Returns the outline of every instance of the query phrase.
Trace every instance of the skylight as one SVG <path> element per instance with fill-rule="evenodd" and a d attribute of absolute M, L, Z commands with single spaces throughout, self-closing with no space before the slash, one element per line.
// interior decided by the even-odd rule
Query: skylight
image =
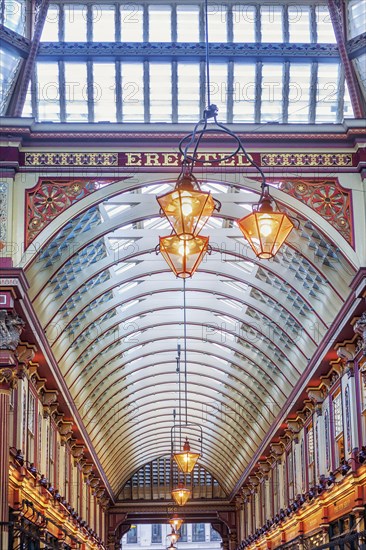
<path fill-rule="evenodd" d="M 201 45 L 204 39 L 201 0 L 186 6 L 163 0 L 158 4 L 146 0 L 138 4 L 54 3 L 50 5 L 42 36 L 33 83 L 24 112 L 40 121 L 67 122 L 124 122 L 165 123 L 193 122 L 200 116 L 205 100 L 205 74 L 200 68 L 205 55 Z M 226 4 L 209 5 L 209 40 L 211 44 L 210 66 L 211 74 L 211 98 L 218 106 L 221 122 L 252 123 L 282 122 L 286 123 L 341 122 L 344 116 L 353 116 L 344 81 L 344 75 L 339 68 L 340 62 L 328 8 L 322 4 L 239 4 L 230 1 Z M 359 21 L 360 5 L 355 1 L 352 8 Z M 146 49 L 145 43 L 159 43 L 159 48 Z M 332 94 L 325 85 L 338 83 Z M 311 48 L 313 43 L 321 43 L 323 48 Z M 58 41 L 65 43 L 62 49 L 56 46 Z M 272 50 L 278 47 L 278 55 L 274 56 Z M 189 60 L 185 54 L 189 45 Z M 72 58 L 66 54 L 72 50 Z"/>

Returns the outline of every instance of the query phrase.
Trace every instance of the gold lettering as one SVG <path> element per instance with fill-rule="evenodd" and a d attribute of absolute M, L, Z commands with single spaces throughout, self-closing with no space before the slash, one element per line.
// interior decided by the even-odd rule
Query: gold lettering
<path fill-rule="evenodd" d="M 238 154 L 237 157 L 238 159 L 237 166 L 248 166 L 250 164 L 246 157 L 242 154 Z M 252 158 L 249 154 L 248 156 L 251 158 Z"/>
<path fill-rule="evenodd" d="M 160 161 L 160 157 L 159 153 L 145 153 L 146 158 L 146 162 L 145 165 L 148 166 L 159 166 L 161 165 Z"/>
<path fill-rule="evenodd" d="M 235 156 L 230 159 L 228 159 L 219 163 L 220 166 L 235 166 L 236 160 Z"/>
<path fill-rule="evenodd" d="M 179 162 L 179 159 L 177 154 L 168 153 L 164 153 L 163 156 L 163 165 L 166 166 L 178 166 Z"/>
<path fill-rule="evenodd" d="M 140 166 L 142 165 L 141 158 L 141 153 L 126 153 L 127 160 L 126 165 L 127 166 Z"/>

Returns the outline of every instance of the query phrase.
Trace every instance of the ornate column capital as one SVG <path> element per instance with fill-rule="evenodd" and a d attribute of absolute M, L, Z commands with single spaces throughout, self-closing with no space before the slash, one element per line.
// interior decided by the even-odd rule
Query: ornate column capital
<path fill-rule="evenodd" d="M 235 509 L 238 511 L 242 510 L 244 506 L 243 497 L 240 495 L 236 495 L 235 500 Z"/>
<path fill-rule="evenodd" d="M 20 340 L 20 335 L 25 324 L 23 320 L 15 313 L 2 308 L 0 311 L 0 385 L 6 390 L 16 387 L 18 379 L 18 362 L 16 352 L 16 350 Z"/>
<path fill-rule="evenodd" d="M 4 390 L 9 390 L 17 386 L 18 379 L 17 372 L 16 368 L 12 368 L 12 366 L 7 366 L 1 367 L 0 365 L 0 390 L 2 386 Z"/>
<path fill-rule="evenodd" d="M 24 321 L 14 312 L 10 312 L 6 310 L 0 310 L 0 350 L 12 351 L 16 351 L 20 341 L 20 335 L 25 325 Z"/>
<path fill-rule="evenodd" d="M 361 337 L 361 341 L 360 346 L 361 347 L 357 346 L 357 350 L 358 352 L 361 348 L 364 356 L 365 355 L 366 357 L 366 311 L 364 312 L 363 312 L 361 316 L 355 323 L 353 329 L 355 333 L 356 334 L 357 334 Z"/>

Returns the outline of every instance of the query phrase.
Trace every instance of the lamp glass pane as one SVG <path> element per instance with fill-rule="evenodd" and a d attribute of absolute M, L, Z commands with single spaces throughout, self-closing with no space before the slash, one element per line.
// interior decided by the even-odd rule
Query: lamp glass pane
<path fill-rule="evenodd" d="M 197 237 L 188 241 L 180 239 L 175 234 L 174 236 L 160 237 L 160 252 L 170 267 L 177 277 L 186 278 L 192 276 L 201 262 L 207 250 L 209 239 L 208 237 Z"/>
<path fill-rule="evenodd" d="M 200 454 L 187 451 L 179 453 L 174 453 L 173 457 L 177 464 L 179 469 L 184 473 L 188 474 L 192 472 L 200 456 Z"/>
<path fill-rule="evenodd" d="M 173 517 L 169 522 L 170 524 L 175 530 L 176 531 L 180 529 L 183 523 L 183 519 L 177 517 Z"/>
<path fill-rule="evenodd" d="M 176 503 L 180 506 L 182 506 L 187 502 L 191 495 L 191 491 L 188 489 L 184 487 L 178 487 L 172 491 L 172 496 Z"/>
<path fill-rule="evenodd" d="M 175 233 L 183 239 L 190 239 L 199 234 L 205 224 L 213 212 L 215 205 L 210 193 L 180 188 L 157 198 L 158 201 L 173 229 Z"/>
<path fill-rule="evenodd" d="M 239 226 L 244 235 L 257 257 L 264 259 L 269 259 L 275 256 L 279 249 L 286 239 L 293 227 L 293 224 L 286 214 L 273 212 L 269 213 L 261 212 L 254 212 L 238 221 Z"/>

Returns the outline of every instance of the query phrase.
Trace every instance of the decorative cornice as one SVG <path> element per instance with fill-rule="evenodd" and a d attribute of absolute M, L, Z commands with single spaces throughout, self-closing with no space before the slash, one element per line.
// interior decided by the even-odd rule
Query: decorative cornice
<path fill-rule="evenodd" d="M 1 270 L 0 287 L 7 290 L 13 289 L 22 309 L 22 314 L 27 323 L 27 327 L 32 326 L 34 330 L 27 335 L 27 337 L 31 334 L 34 339 L 37 335 L 37 347 L 44 350 L 41 364 L 42 374 L 46 371 L 52 381 L 53 388 L 57 387 L 57 390 L 46 387 L 47 380 L 39 375 L 37 365 L 31 363 L 32 374 L 35 378 L 35 386 L 40 396 L 41 401 L 51 399 L 50 403 L 44 405 L 44 414 L 60 416 L 59 406 L 63 406 L 68 418 L 73 418 L 75 427 L 74 437 L 85 442 L 92 460 L 111 498 L 113 494 L 107 478 L 81 419 L 79 412 L 74 404 L 66 383 L 59 370 L 58 365 L 53 355 L 38 319 L 30 302 L 27 292 L 29 285 L 22 269 L 8 267 Z M 0 350 L 0 367 L 8 367 L 10 361 L 17 368 L 17 359 L 14 352 Z M 61 405 L 56 401 L 59 394 Z M 72 442 L 77 445 L 76 439 Z M 69 441 L 70 448 L 73 443 Z"/>
<path fill-rule="evenodd" d="M 115 148 L 116 141 L 121 146 L 130 146 L 135 142 L 156 144 L 157 140 L 161 143 L 174 142 L 175 146 L 184 135 L 191 130 L 191 126 L 184 124 L 168 125 L 169 129 L 159 124 L 149 124 L 149 131 L 139 129 L 133 124 L 105 124 L 82 124 L 82 132 L 79 125 L 74 127 L 71 123 L 66 124 L 26 123 L 20 118 L 7 119 L 8 125 L 0 127 L 0 134 L 5 134 L 8 139 L 21 138 L 23 147 L 30 142 L 34 147 L 37 141 L 49 144 L 50 140 L 55 140 L 59 146 L 60 140 L 73 142 L 78 144 L 88 142 L 88 145 L 94 141 L 98 141 L 98 148 L 103 143 L 111 142 Z M 339 142 L 344 146 L 347 142 L 353 146 L 359 139 L 366 139 L 366 130 L 361 121 L 354 126 L 349 127 L 347 123 L 336 125 L 322 126 L 322 132 L 315 124 L 311 126 L 307 125 L 307 131 L 301 131 L 294 125 L 276 125 L 264 124 L 260 125 L 240 124 L 233 125 L 236 132 L 244 142 L 249 141 L 250 143 L 259 142 L 279 141 L 287 143 L 306 142 L 314 145 L 314 142 L 326 142 L 327 146 L 333 142 Z M 207 136 L 207 142 L 218 142 L 223 145 L 222 134 L 212 133 Z"/>

